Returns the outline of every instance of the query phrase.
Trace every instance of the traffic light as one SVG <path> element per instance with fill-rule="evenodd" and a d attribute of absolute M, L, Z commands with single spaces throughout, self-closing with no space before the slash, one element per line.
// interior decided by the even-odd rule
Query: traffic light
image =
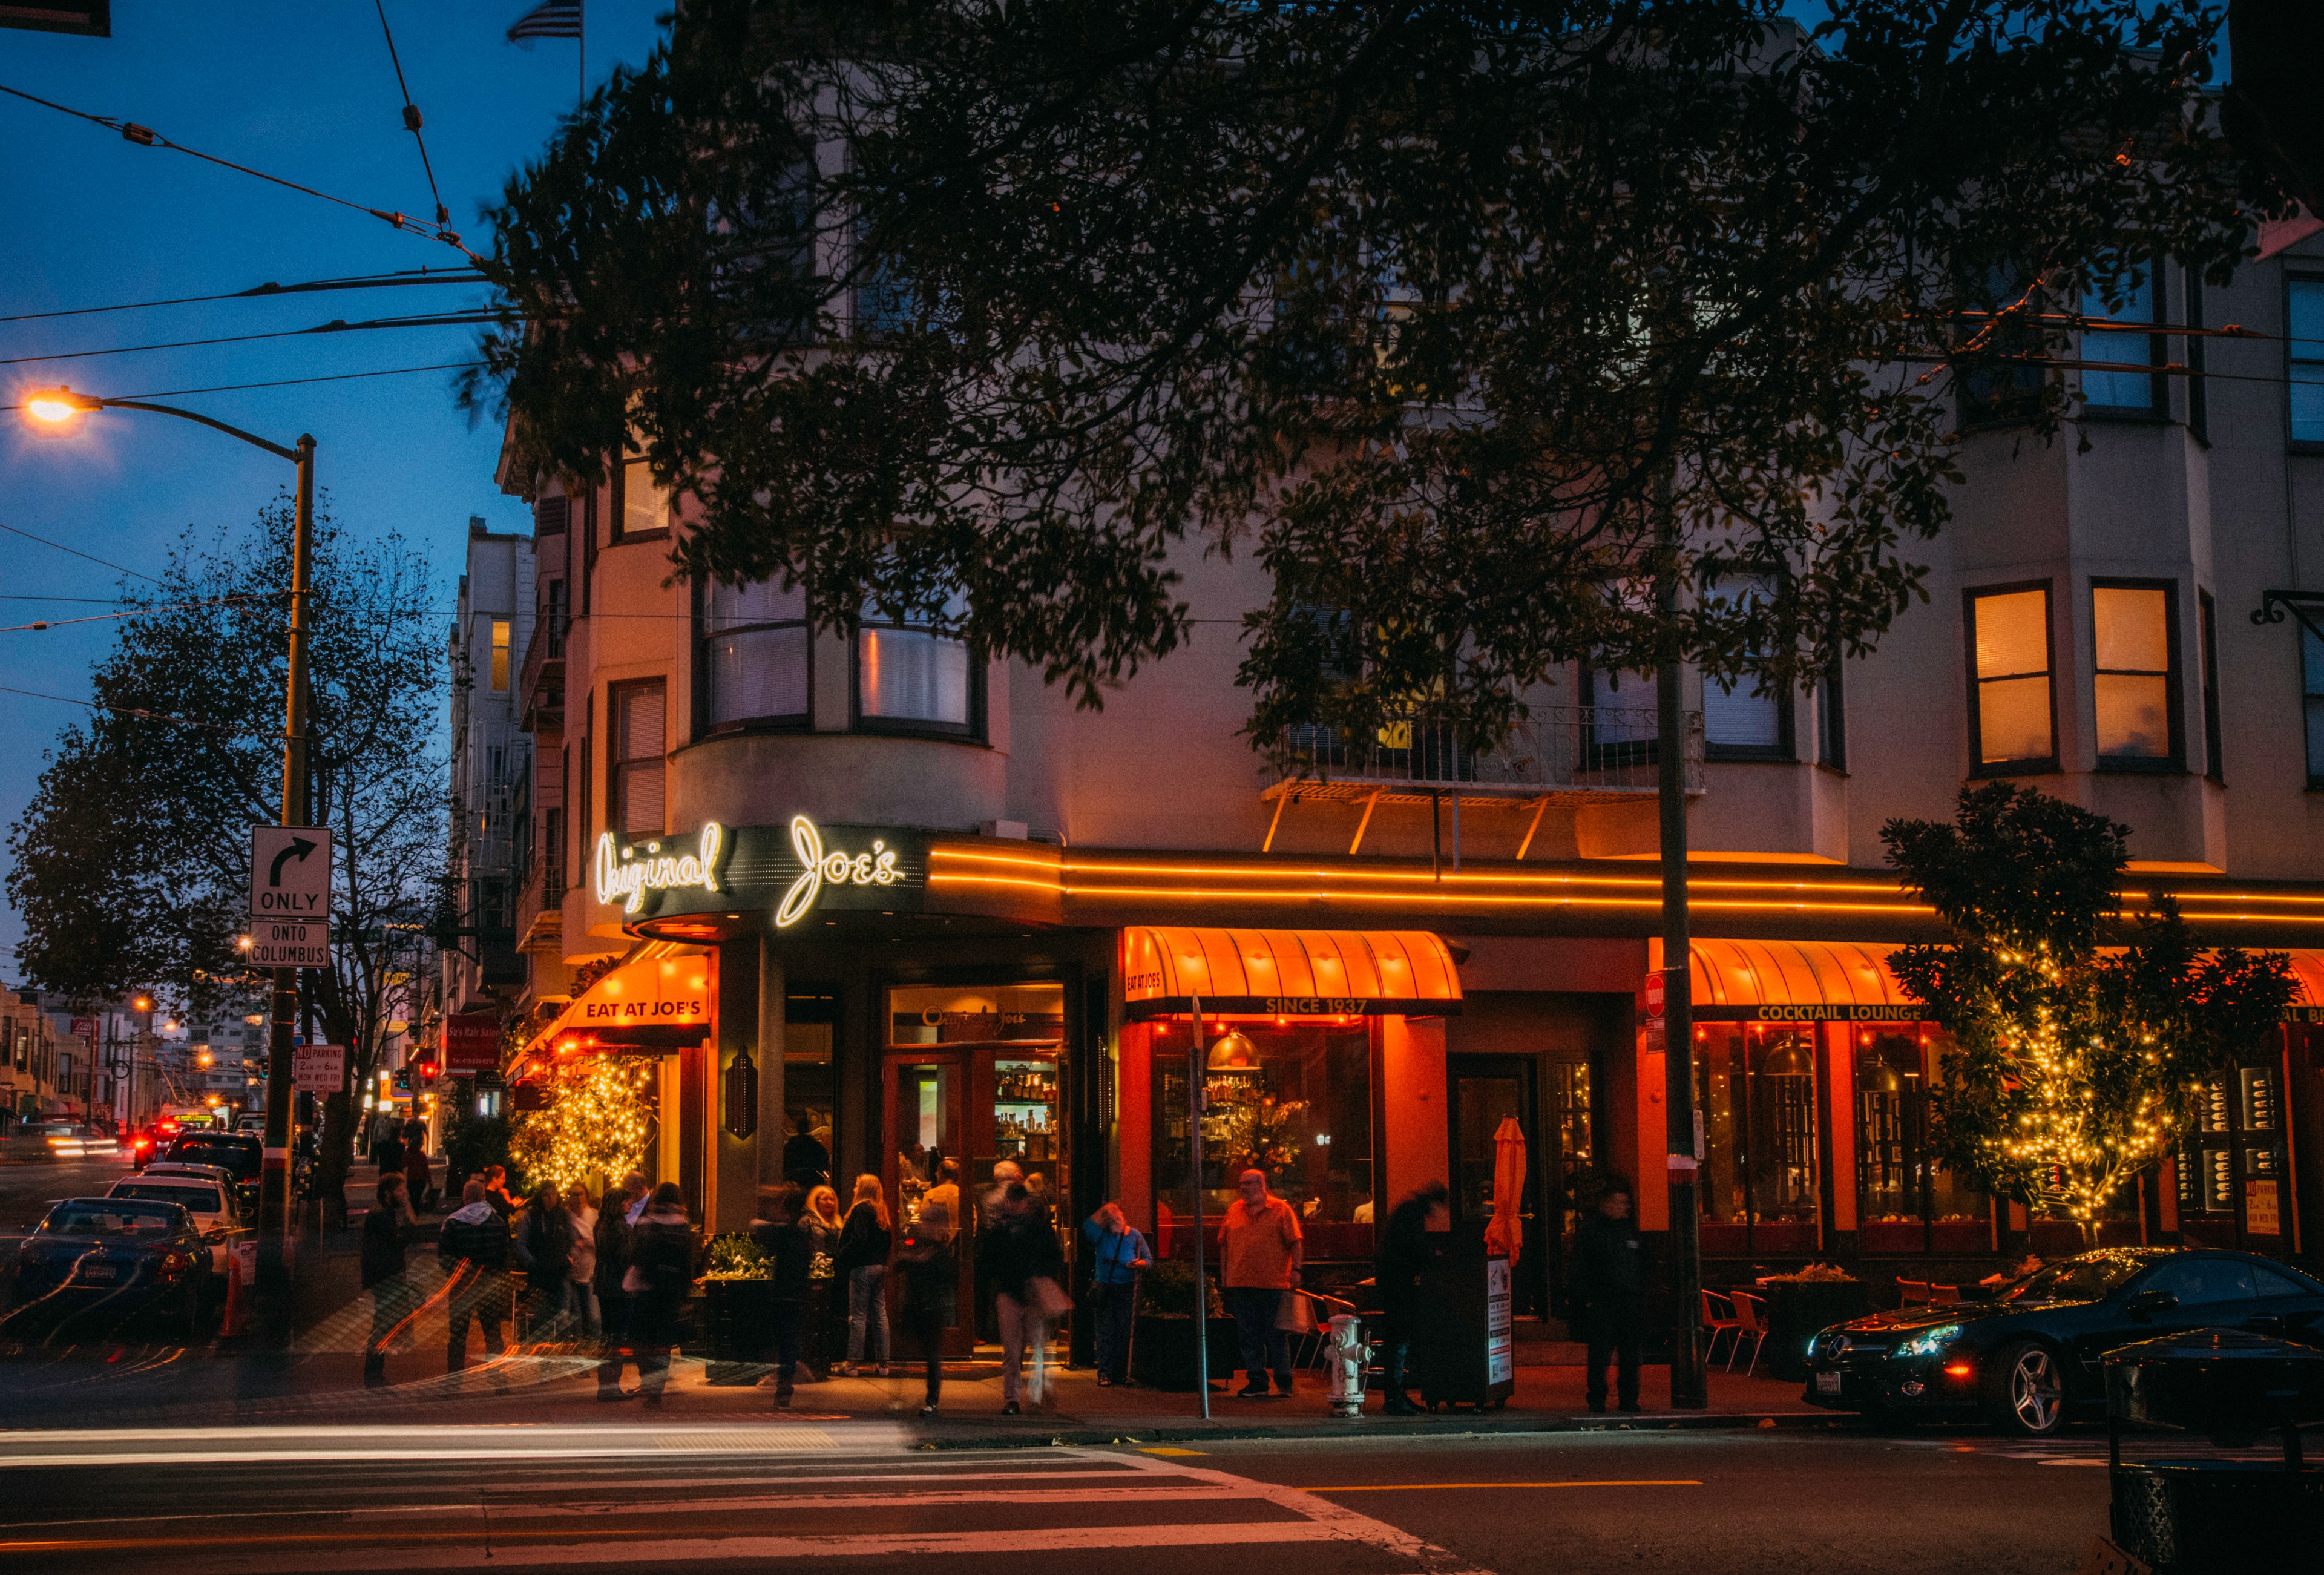
<path fill-rule="evenodd" d="M 418 1064 L 418 1071 L 422 1081 L 432 1085 L 437 1080 L 440 1070 L 438 1064 L 431 1060 Z"/>
<path fill-rule="evenodd" d="M 411 1073 L 409 1068 L 396 1070 L 394 1074 L 393 1084 L 396 1090 L 402 1092 L 409 1092 L 411 1088 Z"/>

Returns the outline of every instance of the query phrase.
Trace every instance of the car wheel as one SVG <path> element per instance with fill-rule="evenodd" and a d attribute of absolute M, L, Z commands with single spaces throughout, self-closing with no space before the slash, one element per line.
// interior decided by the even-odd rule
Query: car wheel
<path fill-rule="evenodd" d="M 2004 1349 L 1993 1365 L 1988 1381 L 1987 1406 L 1996 1425 L 2019 1437 L 2049 1437 L 2060 1432 L 2065 1423 L 2067 1395 L 2064 1370 L 2054 1350 L 2037 1342 L 2024 1341 Z"/>

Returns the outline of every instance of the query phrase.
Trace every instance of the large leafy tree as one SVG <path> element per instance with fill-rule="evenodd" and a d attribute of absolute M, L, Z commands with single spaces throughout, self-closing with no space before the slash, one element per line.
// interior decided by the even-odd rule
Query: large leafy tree
<path fill-rule="evenodd" d="M 979 645 L 1032 664 L 1086 702 L 1182 640 L 1194 617 L 1173 566 L 1189 550 L 1255 553 L 1272 586 L 1246 631 L 1254 742 L 1279 751 L 1308 723 L 1361 728 L 1421 704 L 1477 743 L 1493 743 L 1567 660 L 1640 669 L 1684 658 L 1722 678 L 1788 684 L 1870 642 L 1921 589 L 1912 548 L 1945 520 L 1960 436 L 1950 395 L 1961 377 L 2025 396 L 2015 417 L 2053 424 L 2063 395 L 2024 358 L 2050 349 L 2081 283 L 2117 288 L 2165 253 L 2216 270 L 2241 243 L 2229 167 L 2196 83 L 2213 19 L 2188 0 L 1837 0 L 1811 32 L 1770 0 L 1628 0 L 1314 6 L 1176 0 L 992 0 L 876 7 L 704 0 L 642 71 L 616 78 L 506 189 L 491 264 L 510 314 L 467 397 L 501 397 L 542 465 L 587 476 L 626 440 L 693 503 L 680 564 L 696 576 L 801 580 L 820 621 L 941 603 Z"/>
<path fill-rule="evenodd" d="M 124 612 L 112 649 L 95 665 L 90 718 L 59 733 L 31 805 L 10 832 L 8 889 L 26 927 L 18 960 L 37 983 L 89 999 L 151 987 L 198 1016 L 266 1006 L 272 983 L 248 973 L 236 941 L 244 931 L 250 827 L 281 820 L 290 500 L 283 495 L 247 525 L 181 539 L 158 582 L 120 591 Z M 446 679 L 440 614 L 425 558 L 393 534 L 365 544 L 349 539 L 318 504 L 315 524 L 309 647 L 311 821 L 335 833 L 332 964 L 310 976 L 318 1025 L 330 1042 L 350 1045 L 357 1089 L 377 1068 L 389 1022 L 404 1011 L 445 861 L 446 766 L 440 722 Z M 334 1100 L 326 1124 L 322 1185 L 343 1179 L 353 1140 L 345 1100 Z"/>
<path fill-rule="evenodd" d="M 2283 953 L 2200 949 L 2169 901 L 2128 920 L 2120 916 L 2116 886 L 2126 861 L 2128 828 L 2053 797 L 2001 781 L 1963 792 L 1954 823 L 1892 820 L 1882 833 L 1904 884 L 1938 912 L 1952 938 L 1899 949 L 1889 962 L 1907 991 L 1925 1003 L 1952 1040 L 1932 1104 L 1933 1148 L 1944 1165 L 1984 1188 L 2090 1228 L 2125 1184 L 2172 1151 L 2191 1121 L 2200 1088 L 2273 1035 L 2292 987 Z"/>

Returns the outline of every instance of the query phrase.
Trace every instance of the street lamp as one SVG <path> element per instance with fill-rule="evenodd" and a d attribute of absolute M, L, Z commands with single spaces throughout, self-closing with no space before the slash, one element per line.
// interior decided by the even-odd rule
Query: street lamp
<path fill-rule="evenodd" d="M 282 822 L 303 824 L 309 788 L 306 706 L 315 438 L 304 433 L 288 448 L 204 414 L 144 401 L 94 396 L 63 387 L 31 392 L 23 404 L 32 419 L 58 428 L 101 410 L 129 410 L 166 415 L 210 428 L 293 464 L 297 469 L 291 557 L 287 694 L 283 760 Z M 259 1239 L 259 1288 L 274 1300 L 271 1311 L 277 1332 L 288 1331 L 287 1245 L 290 1225 L 292 1026 L 297 1011 L 296 970 L 278 967 L 274 972 L 272 1026 L 266 1078 L 266 1110 Z"/>

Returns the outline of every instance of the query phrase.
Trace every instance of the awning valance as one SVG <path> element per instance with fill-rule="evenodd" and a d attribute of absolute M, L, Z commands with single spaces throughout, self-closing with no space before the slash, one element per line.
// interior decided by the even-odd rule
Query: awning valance
<path fill-rule="evenodd" d="M 1700 1021 L 1910 1021 L 1926 1015 L 1925 1009 L 1906 994 L 1886 966 L 1887 947 L 1842 943 L 1697 939 L 1691 945 L 1691 1016 Z"/>
<path fill-rule="evenodd" d="M 1133 1019 L 1190 1012 L 1198 998 L 1204 1011 L 1298 1016 L 1388 1015 L 1434 1016 L 1458 1010 L 1462 995 L 1453 957 L 1441 938 L 1425 931 L 1338 931 L 1138 926 L 1125 929 L 1122 939 L 1126 1014 Z"/>
<path fill-rule="evenodd" d="M 644 944 L 583 990 L 559 1015 L 529 1042 L 511 1070 L 512 1082 L 539 1070 L 558 1054 L 596 1050 L 663 1053 L 699 1043 L 711 1029 L 716 1001 L 715 954 L 703 948 L 659 942 Z"/>

